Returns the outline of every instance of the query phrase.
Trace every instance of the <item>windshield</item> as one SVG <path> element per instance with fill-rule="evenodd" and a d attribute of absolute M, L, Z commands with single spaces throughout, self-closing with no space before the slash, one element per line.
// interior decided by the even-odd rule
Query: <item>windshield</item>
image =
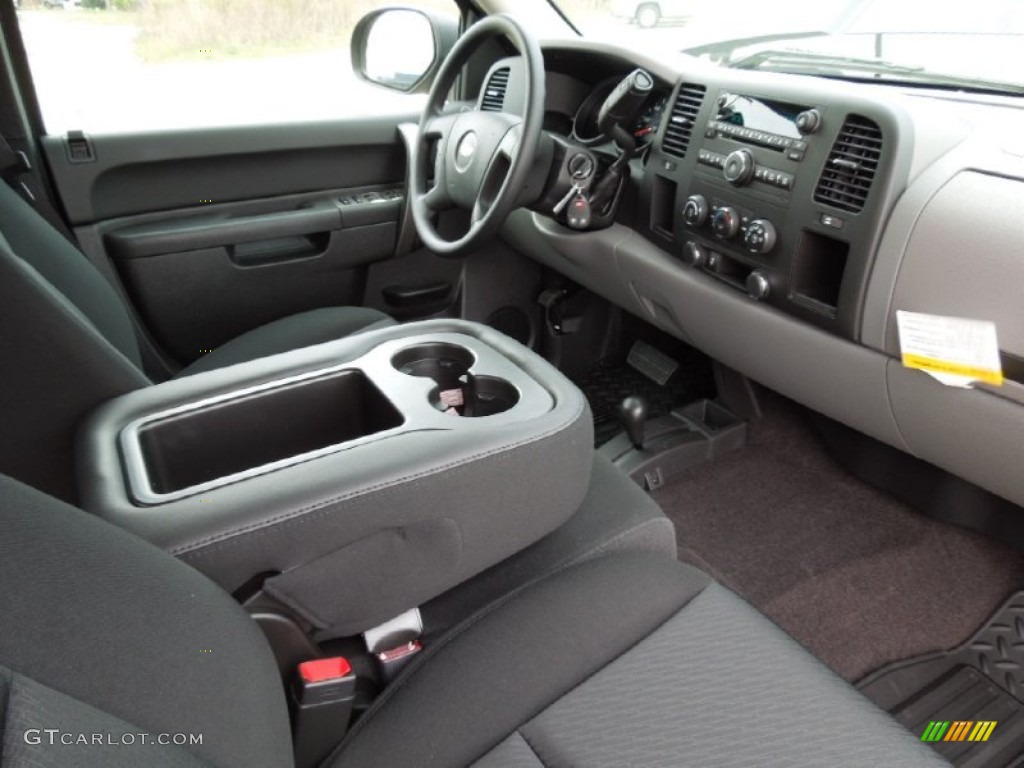
<path fill-rule="evenodd" d="M 804 0 L 733 0 L 727 4 L 712 0 L 551 0 L 585 36 L 602 39 L 649 53 L 659 48 L 687 52 L 724 66 L 862 80 L 1024 93 L 1024 0 L 974 0 L 964 3 L 945 3 L 932 0 L 821 0 L 815 3 Z"/>

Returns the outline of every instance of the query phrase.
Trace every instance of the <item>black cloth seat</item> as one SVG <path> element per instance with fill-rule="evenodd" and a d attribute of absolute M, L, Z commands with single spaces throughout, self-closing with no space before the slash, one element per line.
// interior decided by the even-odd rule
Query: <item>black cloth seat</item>
<path fill-rule="evenodd" d="M 89 261 L 8 185 L 0 182 L 0 349 L 5 370 L 13 373 L 0 379 L 0 418 L 14 420 L 14 431 L 36 436 L 32 451 L 0 445 L 0 470 L 68 500 L 74 500 L 70 447 L 77 421 L 106 399 L 153 383 L 145 372 L 134 323 L 123 298 Z M 392 324 L 396 321 L 374 309 L 351 307 L 321 308 L 279 319 L 228 341 L 177 373 L 178 377 L 190 375 Z"/>
<path fill-rule="evenodd" d="M 342 768 L 474 765 L 499 768 L 582 765 L 591 766 L 938 766 L 947 764 L 741 600 L 698 571 L 656 554 L 618 553 L 576 564 L 501 598 L 437 638 L 372 707 L 325 764 Z M 0 478 L 0 618 L 0 718 L 3 722 L 0 766 L 288 766 L 291 762 L 285 698 L 270 651 L 251 619 L 224 593 L 186 565 L 124 531 L 7 478 Z M 202 734 L 202 744 L 117 744 L 127 734 Z M 45 728 L 71 734 L 109 734 L 116 746 L 48 743 Z"/>

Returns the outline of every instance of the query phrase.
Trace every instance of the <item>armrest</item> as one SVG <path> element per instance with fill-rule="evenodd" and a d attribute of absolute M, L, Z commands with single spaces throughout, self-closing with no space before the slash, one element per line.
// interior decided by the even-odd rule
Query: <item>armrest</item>
<path fill-rule="evenodd" d="M 571 382 L 529 349 L 485 326 L 454 320 L 438 320 L 388 328 L 146 388 L 108 402 L 89 419 L 79 435 L 79 480 L 85 508 L 163 547 L 233 591 L 256 575 L 272 573 L 264 587 L 324 632 L 355 634 L 436 596 L 543 537 L 567 519 L 580 504 L 588 485 L 593 429 L 586 400 Z M 467 398 L 477 397 L 478 418 L 454 415 L 440 402 L 442 392 L 460 388 L 431 367 L 429 356 L 438 344 L 467 351 L 463 362 L 470 384 L 460 385 Z"/>

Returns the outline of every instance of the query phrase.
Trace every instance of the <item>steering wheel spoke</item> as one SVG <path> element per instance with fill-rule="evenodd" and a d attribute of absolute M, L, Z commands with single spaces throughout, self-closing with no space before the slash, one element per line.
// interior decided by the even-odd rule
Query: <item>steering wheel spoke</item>
<path fill-rule="evenodd" d="M 421 118 L 410 178 L 410 208 L 417 232 L 427 248 L 441 255 L 462 256 L 477 248 L 485 239 L 495 234 L 512 210 L 519 205 L 528 182 L 541 139 L 545 97 L 543 57 L 537 42 L 510 16 L 499 14 L 483 18 L 463 34 L 439 69 Z M 523 115 L 475 110 L 446 115 L 442 110 L 454 82 L 472 55 L 485 41 L 496 38 L 511 40 L 523 58 L 522 77 Z M 459 239 L 449 240 L 438 234 L 434 213 L 459 206 L 469 213 L 470 227 Z"/>
<path fill-rule="evenodd" d="M 457 119 L 457 115 L 447 114 L 434 114 L 429 116 L 425 115 L 421 122 L 420 129 L 420 134 L 421 140 L 441 139 L 445 138 L 450 134 L 452 127 Z"/>
<path fill-rule="evenodd" d="M 448 195 L 442 179 L 438 179 L 433 187 L 426 192 L 421 198 L 424 205 L 432 212 L 439 212 L 453 208 L 453 203 Z"/>

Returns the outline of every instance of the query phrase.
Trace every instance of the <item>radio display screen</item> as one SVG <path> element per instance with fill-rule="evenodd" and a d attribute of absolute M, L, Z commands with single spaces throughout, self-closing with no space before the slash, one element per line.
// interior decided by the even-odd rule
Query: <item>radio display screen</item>
<path fill-rule="evenodd" d="M 809 108 L 783 102 L 730 93 L 722 91 L 718 100 L 717 120 L 723 123 L 794 139 L 800 139 L 801 135 L 795 124 L 796 116 Z"/>

